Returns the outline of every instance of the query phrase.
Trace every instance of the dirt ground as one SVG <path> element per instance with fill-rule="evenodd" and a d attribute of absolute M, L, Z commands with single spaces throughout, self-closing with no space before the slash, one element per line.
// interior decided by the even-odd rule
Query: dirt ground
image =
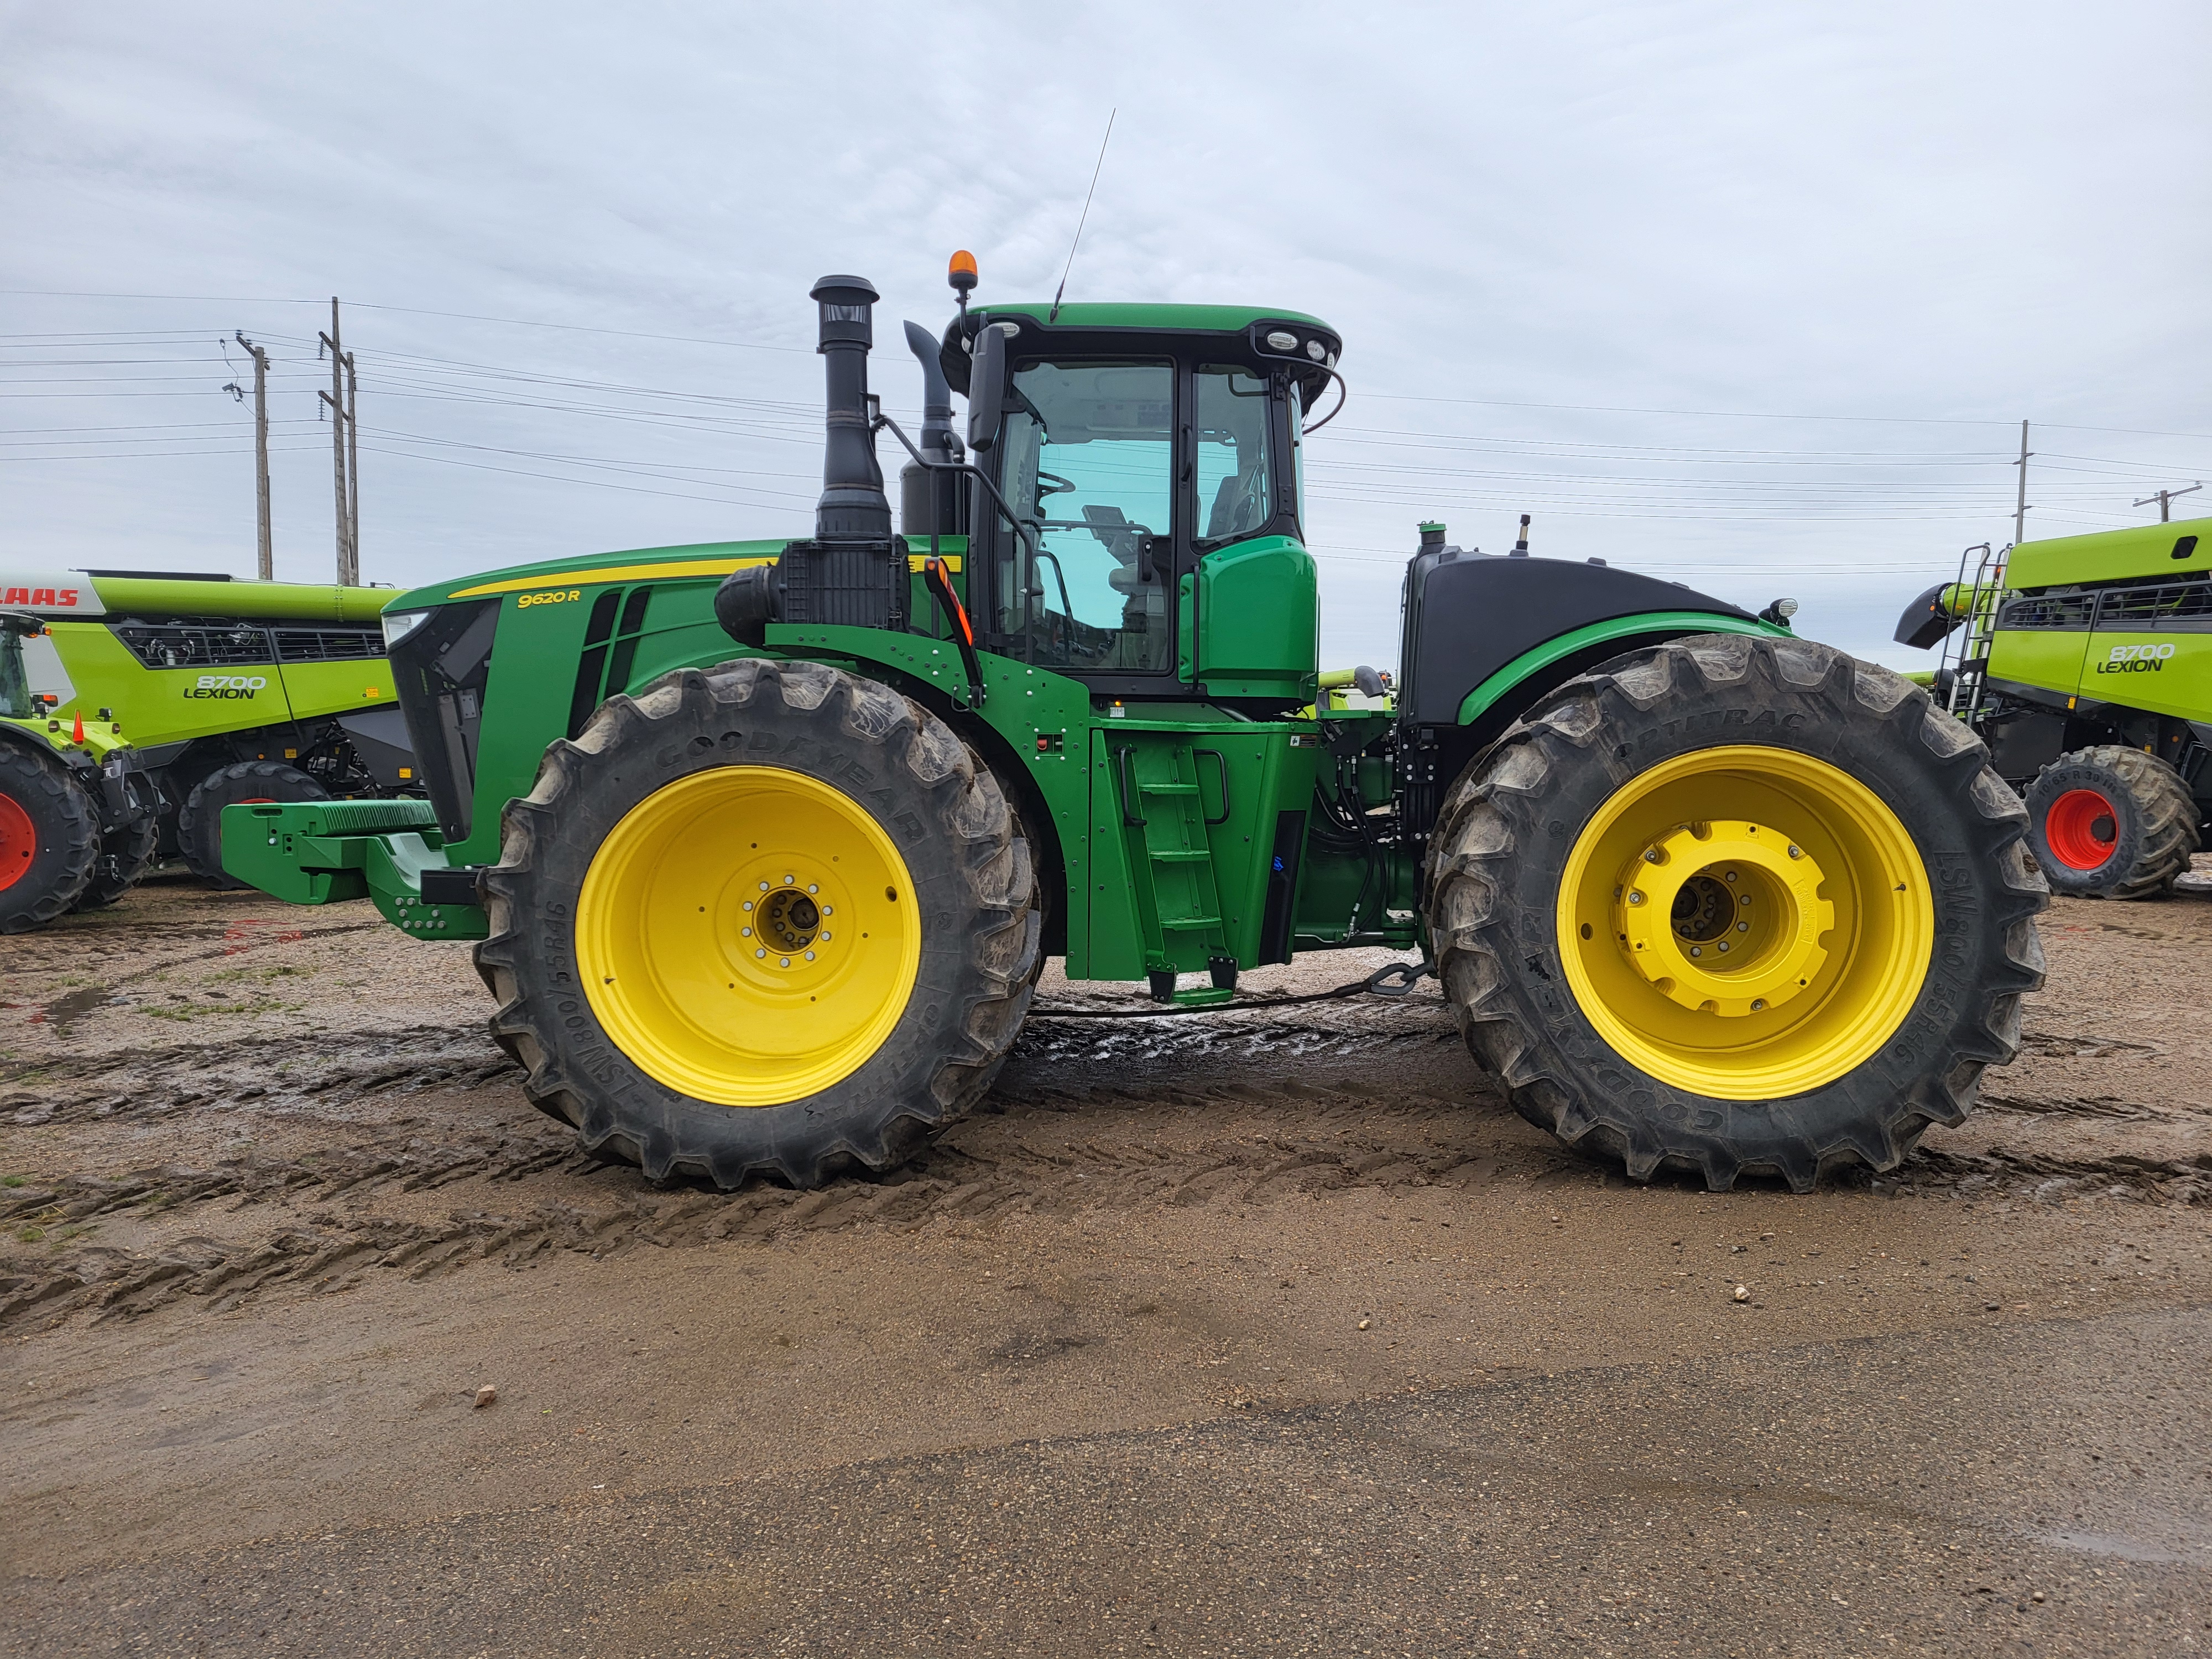
<path fill-rule="evenodd" d="M 2212 1650 L 2212 897 L 2126 905 L 2060 901 L 2044 923 L 2051 983 L 2028 1007 L 2021 1060 L 1986 1078 L 1980 1111 L 1888 1177 L 1787 1191 L 1631 1186 L 1528 1127 L 1468 1060 L 1434 993 L 1166 1019 L 1033 1020 L 988 1107 L 909 1170 L 809 1194 L 662 1186 L 578 1153 L 483 1034 L 489 1004 L 462 945 L 414 942 L 358 904 L 310 911 L 164 880 L 51 932 L 0 942 L 0 1652 L 10 1654 L 2173 1654 Z M 1247 976 L 1253 991 L 1329 987 L 1389 958 L 1361 952 Z M 1048 974 L 1045 1006 L 1134 1006 L 1128 988 L 1073 987 Z"/>

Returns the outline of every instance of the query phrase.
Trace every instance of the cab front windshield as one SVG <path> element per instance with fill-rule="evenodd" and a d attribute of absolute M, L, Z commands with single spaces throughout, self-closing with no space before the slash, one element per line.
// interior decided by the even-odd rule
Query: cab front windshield
<path fill-rule="evenodd" d="M 1012 512 L 1035 538 L 1036 556 L 1012 538 L 999 575 L 1000 632 L 1025 638 L 1032 660 L 1065 665 L 1079 672 L 1142 673 L 1171 666 L 1170 588 L 1174 484 L 1174 365 L 1168 361 L 1027 362 L 1014 372 L 1012 408 L 1005 427 L 1001 485 Z"/>

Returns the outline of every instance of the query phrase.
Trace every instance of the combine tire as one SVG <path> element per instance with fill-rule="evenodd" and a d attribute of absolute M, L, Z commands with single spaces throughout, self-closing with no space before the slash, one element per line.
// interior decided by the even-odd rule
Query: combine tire
<path fill-rule="evenodd" d="M 1982 1069 L 2015 1054 L 2021 994 L 2043 982 L 2035 917 L 2048 902 L 2018 797 L 1988 768 L 1983 744 L 1902 678 L 1808 641 L 1707 635 L 1618 658 L 1540 699 L 1455 785 L 1430 846 L 1429 917 L 1443 981 L 1471 1051 L 1504 1081 L 1522 1115 L 1571 1145 L 1618 1161 L 1639 1182 L 1672 1166 L 1724 1190 L 1744 1173 L 1776 1175 L 1803 1192 L 1826 1170 L 1857 1162 L 1880 1172 L 1899 1164 L 1930 1123 L 1957 1125 L 1971 1107 Z"/>
<path fill-rule="evenodd" d="M 2063 756 L 2043 769 L 2027 790 L 2031 845 L 2054 890 L 2084 896 L 2139 899 L 2165 896 L 2198 848 L 2198 811 L 2186 783 L 2172 766 L 2153 756 L 2124 746 L 2098 746 Z"/>
<path fill-rule="evenodd" d="M 46 925 L 69 911 L 91 878 L 100 843 L 94 804 L 61 764 L 13 741 L 0 741 L 0 934 L 21 933 Z"/>
<path fill-rule="evenodd" d="M 732 1189 L 755 1174 L 810 1188 L 845 1170 L 895 1167 L 961 1117 L 986 1092 L 1026 1013 L 1039 952 L 1041 918 L 1029 848 L 989 769 L 940 720 L 882 684 L 817 665 L 745 659 L 666 676 L 638 696 L 611 697 L 575 739 L 549 747 L 532 793 L 507 808 L 500 860 L 483 878 L 491 929 L 476 960 L 500 1006 L 491 1033 L 526 1069 L 529 1097 L 578 1131 L 584 1147 L 637 1164 L 653 1179 L 690 1174 Z"/>
<path fill-rule="evenodd" d="M 102 831 L 93 874 L 71 908 L 79 911 L 100 908 L 112 903 L 137 884 L 153 860 L 159 831 L 158 816 L 149 811 L 135 821 Z"/>
<path fill-rule="evenodd" d="M 223 766 L 207 775 L 190 793 L 178 815 L 177 835 L 180 853 L 193 872 L 217 889 L 234 890 L 247 886 L 223 871 L 221 853 L 221 814 L 223 807 L 234 804 L 325 800 L 329 792 L 306 773 L 278 762 L 254 761 Z"/>

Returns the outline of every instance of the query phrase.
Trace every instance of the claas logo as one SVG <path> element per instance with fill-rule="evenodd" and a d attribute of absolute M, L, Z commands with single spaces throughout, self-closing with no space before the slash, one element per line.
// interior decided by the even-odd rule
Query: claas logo
<path fill-rule="evenodd" d="M 73 608 L 78 605 L 80 590 L 76 588 L 37 587 L 11 586 L 5 587 L 0 604 L 51 609 Z"/>

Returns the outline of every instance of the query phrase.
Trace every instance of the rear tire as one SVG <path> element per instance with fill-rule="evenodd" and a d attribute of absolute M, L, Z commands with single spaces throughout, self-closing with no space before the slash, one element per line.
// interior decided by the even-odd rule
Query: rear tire
<path fill-rule="evenodd" d="M 732 1189 L 756 1174 L 810 1188 L 847 1169 L 884 1170 L 903 1162 L 965 1114 L 988 1090 L 1026 1014 L 1037 964 L 1042 924 L 1029 848 L 990 770 L 942 720 L 884 685 L 811 663 L 745 660 L 668 675 L 638 696 L 611 697 L 576 738 L 549 747 L 532 793 L 506 810 L 500 860 L 483 878 L 492 933 L 477 951 L 477 967 L 501 1005 L 491 1033 L 523 1066 L 532 1102 L 576 1128 L 584 1147 L 637 1164 L 650 1179 L 690 1174 Z"/>
<path fill-rule="evenodd" d="M 1718 1191 L 1745 1173 L 1777 1174 L 1801 1192 L 1840 1164 L 1893 1169 L 1930 1124 L 1962 1121 L 1985 1065 L 2009 1060 L 2019 1043 L 2021 994 L 2043 982 L 2035 920 L 2048 891 L 2025 846 L 2025 813 L 1971 732 L 1900 677 L 1805 641 L 1699 635 L 1619 658 L 1545 696 L 1455 784 L 1431 842 L 1429 921 L 1444 984 L 1469 1047 L 1530 1121 L 1647 1181 L 1663 1166 L 1691 1170 Z M 1698 847 L 1733 848 L 1705 872 Z M 1626 908 L 1650 885 L 1646 910 Z"/>
<path fill-rule="evenodd" d="M 2199 812 L 2186 783 L 2171 764 L 2132 748 L 2106 744 L 2067 754 L 2042 769 L 2027 791 L 2031 846 L 2054 891 L 2077 896 L 2132 900 L 2163 896 L 2190 864 L 2199 842 Z"/>
<path fill-rule="evenodd" d="M 28 745 L 0 737 L 0 935 L 21 933 L 47 925 L 69 911 L 92 878 L 100 845 L 98 820 L 93 802 L 61 763 L 33 751 Z"/>
<path fill-rule="evenodd" d="M 149 811 L 131 822 L 103 832 L 92 876 L 72 908 L 79 911 L 103 908 L 115 902 L 138 883 L 153 858 L 160 829 L 156 815 Z"/>
<path fill-rule="evenodd" d="M 225 765 L 208 774 L 191 791 L 178 815 L 177 835 L 180 853 L 193 872 L 216 889 L 238 890 L 248 885 L 227 874 L 222 864 L 221 815 L 224 806 L 249 802 L 293 802 L 328 800 L 330 793 L 307 774 L 279 762 L 257 761 Z"/>

